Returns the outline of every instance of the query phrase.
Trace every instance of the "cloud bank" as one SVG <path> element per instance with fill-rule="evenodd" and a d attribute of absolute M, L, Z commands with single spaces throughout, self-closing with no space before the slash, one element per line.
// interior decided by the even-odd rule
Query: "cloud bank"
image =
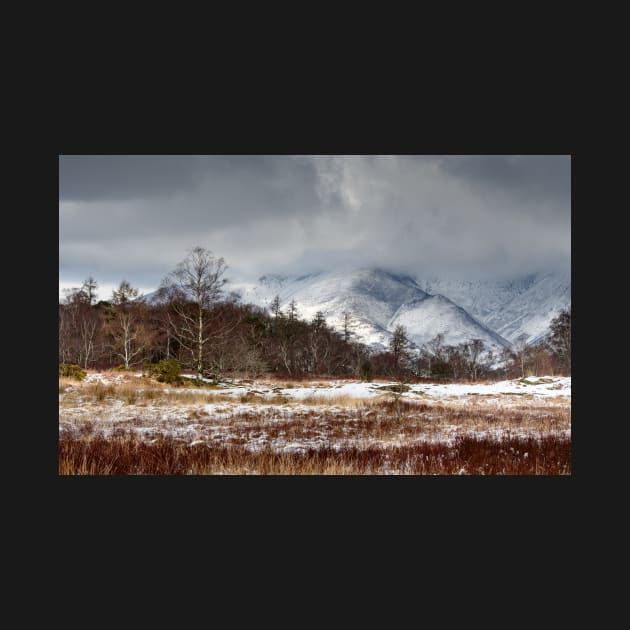
<path fill-rule="evenodd" d="M 304 273 L 341 267 L 376 266 L 413 275 L 444 275 L 466 277 L 502 277 L 546 269 L 570 267 L 570 156 L 284 156 L 59 156 L 60 285 L 75 286 L 91 273 L 103 286 L 115 285 L 123 279 L 149 291 L 197 244 L 225 258 L 231 280 L 253 279 L 265 273 Z"/>

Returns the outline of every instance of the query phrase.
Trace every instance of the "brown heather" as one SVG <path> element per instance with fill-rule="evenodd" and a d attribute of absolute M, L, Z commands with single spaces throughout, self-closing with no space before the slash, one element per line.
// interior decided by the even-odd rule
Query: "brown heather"
<path fill-rule="evenodd" d="M 371 475 L 389 473 L 420 475 L 570 475 L 571 459 L 570 439 L 551 436 L 541 438 L 513 438 L 500 441 L 486 438 L 460 437 L 451 445 L 440 443 L 424 443 L 387 448 L 369 447 L 364 449 L 353 447 L 309 449 L 304 452 L 274 452 L 269 449 L 250 451 L 238 446 L 204 444 L 190 445 L 176 439 L 164 437 L 148 444 L 129 432 L 120 431 L 110 438 L 82 436 L 59 437 L 59 475 L 205 475 L 216 474 L 239 475 L 255 474 L 268 475 Z"/>

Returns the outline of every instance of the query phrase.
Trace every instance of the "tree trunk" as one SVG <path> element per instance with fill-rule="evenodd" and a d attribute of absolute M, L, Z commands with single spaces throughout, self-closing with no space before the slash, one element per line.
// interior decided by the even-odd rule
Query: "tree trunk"
<path fill-rule="evenodd" d="M 197 370 L 199 378 L 203 378 L 203 312 L 201 307 L 199 308 L 198 329 L 198 349 L 197 366 Z"/>

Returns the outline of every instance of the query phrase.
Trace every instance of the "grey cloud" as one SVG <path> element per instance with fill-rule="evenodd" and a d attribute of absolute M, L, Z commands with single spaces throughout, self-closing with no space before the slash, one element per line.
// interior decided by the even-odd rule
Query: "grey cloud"
<path fill-rule="evenodd" d="M 473 184 L 478 188 L 491 187 L 530 199 L 543 200 L 568 201 L 570 193 L 570 156 L 556 155 L 525 155 L 523 156 L 448 156 L 440 158 L 440 163 L 446 172 L 465 179 Z M 560 204 L 558 207 L 566 212 L 566 204 Z"/>
<path fill-rule="evenodd" d="M 308 160 L 283 156 L 254 156 L 220 155 L 203 156 L 153 155 L 60 155 L 59 160 L 59 200 L 69 201 L 138 200 L 163 196 L 169 197 L 178 193 L 191 193 L 208 178 L 215 183 L 224 178 L 240 177 L 241 184 L 251 181 L 263 186 L 277 184 L 279 179 L 296 176 L 298 168 L 314 173 L 313 164 Z"/>
<path fill-rule="evenodd" d="M 551 266 L 568 265 L 570 258 L 570 158 L 559 156 L 64 156 L 60 157 L 60 270 L 63 277 L 80 279 L 91 273 L 104 282 L 116 282 L 124 278 L 143 286 L 154 286 L 195 245 L 205 246 L 226 259 L 232 279 L 242 276 L 254 277 L 267 273 L 303 273 L 335 267 L 379 266 L 410 274 L 427 272 L 490 275 L 527 272 Z"/>
<path fill-rule="evenodd" d="M 129 200 L 149 198 L 186 190 L 193 185 L 203 165 L 195 157 L 171 156 L 97 155 L 93 156 L 73 155 L 61 155 L 59 159 L 59 192 L 60 200 L 80 201 Z"/>
<path fill-rule="evenodd" d="M 85 156 L 86 164 L 80 165 L 79 157 L 63 158 L 60 163 L 60 178 L 65 184 L 60 190 L 61 240 L 88 238 L 97 233 L 102 240 L 116 240 L 123 236 L 152 236 L 193 233 L 234 224 L 242 224 L 261 217 L 287 216 L 318 212 L 319 200 L 316 190 L 317 174 L 314 164 L 309 160 L 279 156 L 168 156 L 161 160 L 159 156 L 102 156 Z"/>

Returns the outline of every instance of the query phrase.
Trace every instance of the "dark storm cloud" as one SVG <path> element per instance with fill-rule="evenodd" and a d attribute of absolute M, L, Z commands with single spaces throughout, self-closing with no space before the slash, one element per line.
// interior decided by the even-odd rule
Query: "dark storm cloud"
<path fill-rule="evenodd" d="M 441 158 L 441 162 L 446 172 L 466 179 L 478 187 L 494 187 L 529 199 L 567 201 L 570 190 L 570 159 L 566 156 L 454 156 Z M 560 203 L 557 207 L 563 211 L 567 210 L 565 204 Z"/>
<path fill-rule="evenodd" d="M 59 183 L 60 200 L 73 201 L 129 200 L 151 198 L 189 189 L 202 171 L 202 164 L 195 158 L 182 158 L 178 156 L 115 156 L 111 155 L 93 156 L 60 156 Z"/>
<path fill-rule="evenodd" d="M 198 233 L 263 217 L 274 217 L 317 212 L 318 198 L 315 191 L 317 175 L 313 164 L 309 160 L 288 159 L 284 156 L 86 156 L 82 157 L 60 158 L 60 199 L 65 217 L 60 226 L 63 238 L 79 239 L 98 234 L 100 240 L 163 235 Z M 66 173 L 66 159 L 70 165 Z"/>
<path fill-rule="evenodd" d="M 59 185 L 60 201 L 84 201 L 123 200 L 132 201 L 163 196 L 168 197 L 193 191 L 210 176 L 216 182 L 222 178 L 230 178 L 237 174 L 241 179 L 240 184 L 253 180 L 264 186 L 282 176 L 288 165 L 285 156 L 144 156 L 120 155 L 72 156 L 60 156 Z M 309 161 L 302 161 L 301 166 L 309 170 Z"/>
<path fill-rule="evenodd" d="M 75 283 L 91 273 L 109 284 L 125 278 L 140 286 L 153 287 L 196 244 L 225 257 L 233 277 L 262 275 L 271 272 L 290 273 L 344 266 L 380 266 L 410 273 L 509 274 L 569 263 L 570 253 L 570 157 L 566 156 L 60 156 L 60 271 L 62 283 Z"/>

